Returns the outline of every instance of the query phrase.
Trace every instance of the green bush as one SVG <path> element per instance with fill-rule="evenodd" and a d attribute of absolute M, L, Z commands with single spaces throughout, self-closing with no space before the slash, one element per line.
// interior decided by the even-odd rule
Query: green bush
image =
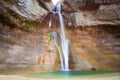
<path fill-rule="evenodd" d="M 29 28 L 34 26 L 34 22 L 32 21 L 25 21 L 25 26 Z"/>

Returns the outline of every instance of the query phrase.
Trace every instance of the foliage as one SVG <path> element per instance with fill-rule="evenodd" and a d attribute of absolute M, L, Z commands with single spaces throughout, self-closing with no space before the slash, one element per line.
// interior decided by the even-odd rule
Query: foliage
<path fill-rule="evenodd" d="M 28 28 L 33 27 L 35 25 L 33 21 L 25 21 L 25 26 Z"/>
<path fill-rule="evenodd" d="M 49 32 L 51 33 L 48 33 L 49 39 L 50 41 L 54 41 L 54 39 L 53 32 Z M 62 50 L 62 46 L 60 44 L 56 46 L 57 50 L 59 49 L 61 54 Z M 58 50 L 58 52 L 59 52 L 59 51 Z"/>
<path fill-rule="evenodd" d="M 51 41 L 52 41 L 54 37 L 53 36 L 52 32 L 50 33 L 48 33 L 49 39 Z"/>
<path fill-rule="evenodd" d="M 19 16 L 14 14 L 14 15 L 8 12 L 5 12 L 1 11 L 0 14 L 0 19 L 1 17 L 0 21 L 5 24 L 11 27 L 27 27 L 28 28 L 36 26 L 35 24 L 37 24 L 33 21 L 27 20 Z"/>

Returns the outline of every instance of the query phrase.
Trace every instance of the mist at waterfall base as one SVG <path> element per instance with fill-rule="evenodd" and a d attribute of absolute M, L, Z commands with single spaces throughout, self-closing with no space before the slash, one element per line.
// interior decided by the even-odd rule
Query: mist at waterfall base
<path fill-rule="evenodd" d="M 53 38 L 54 42 L 54 43 L 58 51 L 60 56 L 61 68 L 62 71 L 69 71 L 69 40 L 66 38 L 65 33 L 65 28 L 63 18 L 61 12 L 61 4 L 59 3 L 55 5 L 55 8 L 53 14 L 55 13 L 58 14 L 60 23 L 61 32 L 60 33 L 54 32 L 53 31 L 53 35 L 54 39 Z"/>

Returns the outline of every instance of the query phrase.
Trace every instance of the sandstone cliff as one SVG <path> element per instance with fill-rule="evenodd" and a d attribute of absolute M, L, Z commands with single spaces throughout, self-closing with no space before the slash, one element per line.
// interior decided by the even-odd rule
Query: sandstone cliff
<path fill-rule="evenodd" d="M 53 31 L 58 31 L 59 33 L 59 22 L 58 15 L 54 15 L 50 12 L 53 11 L 53 5 L 50 0 L 0 0 L 0 11 L 1 9 L 0 16 L 0 46 L 1 44 L 0 51 L 0 68 L 1 74 L 9 69 L 12 71 L 19 71 L 19 69 L 23 71 L 30 70 L 31 72 L 36 71 L 34 72 L 47 71 L 56 71 L 60 70 L 60 62 L 58 52 L 53 42 L 52 37 L 50 32 Z M 62 4 L 62 15 L 63 15 L 66 28 L 66 34 L 68 38 L 71 42 L 70 47 L 71 47 L 70 54 L 70 69 L 75 70 L 120 70 L 120 15 L 120 1 L 118 0 L 65 0 Z"/>
<path fill-rule="evenodd" d="M 99 25 L 104 24 L 109 24 L 113 25 L 120 24 L 120 20 L 119 22 L 120 16 L 120 1 L 118 0 L 73 0 L 75 1 L 71 0 L 64 0 L 63 7 L 63 13 L 64 11 L 63 15 L 66 15 L 66 20 L 67 18 L 68 25 L 81 26 Z"/>
<path fill-rule="evenodd" d="M 47 12 L 44 8 L 40 6 L 38 2 L 35 0 L 1 0 L 0 3 L 0 9 L 2 9 L 4 11 L 9 12 L 7 11 L 11 10 L 16 13 L 23 17 L 24 17 L 30 20 L 36 20 L 40 19 L 46 15 L 47 13 Z"/>

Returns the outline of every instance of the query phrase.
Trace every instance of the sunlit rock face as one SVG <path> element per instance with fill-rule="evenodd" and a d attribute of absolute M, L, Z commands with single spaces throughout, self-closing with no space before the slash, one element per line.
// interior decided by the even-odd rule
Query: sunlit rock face
<path fill-rule="evenodd" d="M 21 16 L 27 18 L 25 19 L 34 20 L 39 20 L 47 14 L 47 11 L 39 5 L 39 3 L 35 0 L 1 0 L 0 3 L 1 8 L 0 6 L 0 8 L 4 10 L 9 11 L 8 9 L 9 9 L 13 11 Z"/>
<path fill-rule="evenodd" d="M 108 25 L 110 26 L 96 26 L 74 28 L 67 28 L 67 29 L 66 33 L 68 38 L 70 39 L 71 43 L 70 60 L 70 68 L 73 70 L 120 70 L 120 53 L 120 26 L 112 26 Z"/>
<path fill-rule="evenodd" d="M 49 72 L 47 71 L 59 70 L 60 68 L 59 60 L 59 56 L 57 52 L 53 42 L 50 37 L 49 33 L 47 33 L 48 28 L 41 29 L 43 28 L 39 28 L 39 30 L 32 29 L 32 31 L 28 31 L 23 29 L 24 30 L 17 29 L 19 28 L 10 29 L 10 27 L 6 25 L 3 26 L 0 22 L 0 46 L 1 44 L 0 51 L 0 74 L 5 72 L 5 70 L 8 70 L 8 74 L 16 72 L 19 73 L 19 72 L 24 73 L 44 72 L 44 71 Z"/>

